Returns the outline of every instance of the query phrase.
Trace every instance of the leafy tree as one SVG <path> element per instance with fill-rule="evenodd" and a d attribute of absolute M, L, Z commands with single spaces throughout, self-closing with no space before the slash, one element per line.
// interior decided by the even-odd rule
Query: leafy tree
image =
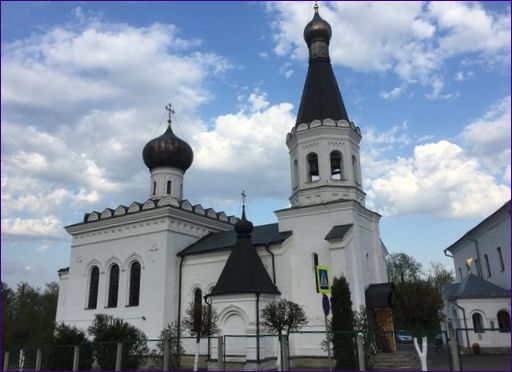
<path fill-rule="evenodd" d="M 429 280 L 433 281 L 434 285 L 441 290 L 444 285 L 452 283 L 455 279 L 453 271 L 446 268 L 442 263 L 438 262 L 431 262 L 431 267 L 429 271 L 428 278 Z"/>
<path fill-rule="evenodd" d="M 7 350 L 14 347 L 15 330 L 14 326 L 15 320 L 15 306 L 16 296 L 14 291 L 10 288 L 6 282 L 2 282 L 2 339 L 3 349 Z"/>
<path fill-rule="evenodd" d="M 351 295 L 348 283 L 344 277 L 334 278 L 331 290 L 332 294 L 331 298 L 332 314 L 331 326 L 332 334 L 333 353 L 336 360 L 335 370 L 354 370 L 357 368 L 355 352 L 356 348 L 354 337 L 354 317 L 352 308 Z"/>
<path fill-rule="evenodd" d="M 147 339 L 145 335 L 142 331 L 119 318 L 104 314 L 97 314 L 92 324 L 88 329 L 89 334 L 93 337 L 93 348 L 96 359 L 102 370 L 113 370 L 115 367 L 117 343 L 123 342 L 122 363 L 122 370 L 136 370 L 141 364 L 145 355 L 149 352 L 147 345 Z"/>
<path fill-rule="evenodd" d="M 55 332 L 51 344 L 46 348 L 42 362 L 43 362 L 42 369 L 49 370 L 70 370 L 72 366 L 74 353 L 74 346 L 77 345 L 80 347 L 79 370 L 91 370 L 93 358 L 92 355 L 92 347 L 91 343 L 87 338 L 84 332 L 73 326 L 69 326 L 65 324 L 58 324 L 55 328 Z"/>
<path fill-rule="evenodd" d="M 308 320 L 304 310 L 300 305 L 285 299 L 281 299 L 279 300 L 275 300 L 271 302 L 262 310 L 263 322 L 265 328 L 271 332 L 275 332 L 280 336 L 285 332 L 287 337 L 291 331 L 296 331 L 307 324 Z"/>
<path fill-rule="evenodd" d="M 185 352 L 181 345 L 180 339 L 178 338 L 177 323 L 175 322 L 169 325 L 161 331 L 160 338 L 156 346 L 159 352 L 158 357 L 154 358 L 155 362 L 160 362 L 160 356 L 163 356 L 165 351 L 165 344 L 167 340 L 169 343 L 169 370 L 176 370 L 180 367 L 181 359 L 181 355 Z"/>
<path fill-rule="evenodd" d="M 396 284 L 401 283 L 415 281 L 420 279 L 422 266 L 415 258 L 404 253 L 400 252 L 401 253 L 394 253 L 387 256 L 386 260 L 387 272 L 389 281 Z"/>
<path fill-rule="evenodd" d="M 442 318 L 443 298 L 440 290 L 432 280 L 418 280 L 414 282 L 407 282 L 395 285 L 393 314 L 395 329 L 418 330 L 435 330 L 439 329 Z"/>
<path fill-rule="evenodd" d="M 195 325 L 197 321 L 197 314 L 200 314 L 201 323 L 199 335 L 201 337 L 207 337 L 216 334 L 219 330 L 217 325 L 218 319 L 218 315 L 215 309 L 206 304 L 202 304 L 200 312 L 192 301 L 186 311 L 185 316 L 182 322 L 185 329 L 186 329 L 192 334 L 198 334 Z"/>

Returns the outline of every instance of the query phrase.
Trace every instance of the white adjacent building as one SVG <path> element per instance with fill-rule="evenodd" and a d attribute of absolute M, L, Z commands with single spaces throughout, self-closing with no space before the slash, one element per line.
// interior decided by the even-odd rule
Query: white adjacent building
<path fill-rule="evenodd" d="M 389 286 L 376 284 L 387 282 L 385 259 L 386 251 L 380 239 L 379 225 L 380 215 L 366 208 L 362 181 L 359 147 L 362 132 L 349 119 L 329 58 L 330 25 L 320 17 L 316 8 L 314 16 L 305 28 L 304 37 L 310 52 L 309 66 L 296 123 L 286 138 L 290 156 L 291 184 L 290 206 L 276 211 L 277 223 L 253 227 L 244 217 L 240 219 L 185 200 L 184 175 L 193 162 L 193 151 L 187 143 L 174 135 L 170 116 L 167 132 L 147 143 L 143 151 L 143 159 L 150 172 L 150 192 L 147 200 L 87 213 L 83 221 L 65 228 L 72 237 L 70 267 L 59 271 L 60 285 L 57 321 L 87 329 L 96 313 L 110 314 L 124 319 L 143 330 L 149 338 L 157 338 L 168 323 L 182 320 L 190 302 L 207 296 L 218 313 L 220 333 L 227 335 L 239 335 L 264 333 L 259 324 L 261 309 L 272 299 L 285 298 L 303 305 L 309 319 L 308 330 L 324 330 L 324 320 L 320 295 L 316 289 L 315 264 L 330 266 L 332 276 L 345 276 L 349 282 L 354 310 L 358 310 L 369 302 L 386 331 L 392 322 L 389 306 Z M 248 364 L 272 356 L 273 345 L 263 341 L 257 345 L 253 338 L 226 346 L 226 352 L 244 356 Z M 321 335 L 297 346 L 306 355 L 320 355 Z"/>
<path fill-rule="evenodd" d="M 476 343 L 483 349 L 490 351 L 510 350 L 510 311 L 511 306 L 510 289 L 510 254 L 511 240 L 510 200 L 502 207 L 485 219 L 445 250 L 445 254 L 453 258 L 456 275 L 456 283 L 445 286 L 444 293 L 446 302 L 445 315 L 446 327 L 465 328 L 458 335 L 461 345 L 465 348 L 470 348 Z"/>

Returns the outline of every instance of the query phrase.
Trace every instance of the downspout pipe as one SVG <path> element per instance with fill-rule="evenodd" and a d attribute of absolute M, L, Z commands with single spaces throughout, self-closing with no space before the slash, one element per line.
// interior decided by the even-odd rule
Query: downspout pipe
<path fill-rule="evenodd" d="M 260 323 L 259 308 L 260 294 L 258 291 L 256 294 L 256 344 L 257 342 L 256 348 L 256 352 L 258 369 L 259 369 L 260 357 Z"/>
<path fill-rule="evenodd" d="M 275 264 L 275 260 L 274 253 L 269 249 L 269 245 L 267 242 L 265 245 L 265 249 L 271 256 L 272 266 L 273 282 L 274 286 L 276 283 L 276 279 Z"/>
<path fill-rule="evenodd" d="M 205 305 L 206 303 L 208 307 L 208 322 L 209 326 L 208 331 L 208 351 L 207 360 L 209 361 L 211 358 L 211 318 L 212 308 L 211 299 L 209 302 L 208 299 L 209 299 L 208 294 L 204 296 Z"/>
<path fill-rule="evenodd" d="M 479 245 L 477 240 L 469 236 L 468 235 L 468 239 L 474 242 L 475 244 L 477 256 L 478 261 L 477 266 L 478 276 L 481 277 L 482 277 L 481 263 L 480 254 Z"/>
<path fill-rule="evenodd" d="M 179 354 L 180 337 L 181 329 L 181 310 L 182 288 L 182 267 L 184 260 L 184 256 L 180 256 L 179 275 L 178 296 L 178 306 L 177 327 L 177 340 L 178 338 L 177 347 L 177 353 Z"/>
<path fill-rule="evenodd" d="M 460 306 L 456 303 L 456 300 L 453 300 L 453 304 L 462 311 L 463 314 L 464 324 L 466 336 L 467 345 L 468 349 L 470 346 L 468 330 L 467 324 L 466 313 L 464 308 Z"/>

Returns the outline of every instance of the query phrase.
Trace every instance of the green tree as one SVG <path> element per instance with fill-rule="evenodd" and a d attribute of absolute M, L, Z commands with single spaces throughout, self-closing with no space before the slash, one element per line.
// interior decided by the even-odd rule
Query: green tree
<path fill-rule="evenodd" d="M 439 262 L 431 262 L 431 267 L 428 274 L 428 279 L 433 281 L 434 285 L 441 290 L 444 285 L 448 284 L 453 283 L 455 279 L 453 271 L 446 268 L 446 266 Z"/>
<path fill-rule="evenodd" d="M 200 328 L 200 337 L 207 337 L 216 334 L 219 330 L 217 326 L 218 319 L 218 315 L 215 309 L 206 304 L 202 304 L 201 310 L 198 310 L 194 303 L 195 302 L 191 302 L 185 313 L 185 316 L 182 322 L 184 328 L 188 330 L 192 334 L 197 335 L 196 322 L 198 323 L 197 314 L 200 314 L 201 323 Z"/>
<path fill-rule="evenodd" d="M 14 340 L 15 336 L 14 322 L 15 316 L 15 307 L 16 295 L 14 291 L 10 288 L 6 282 L 2 282 L 2 347 L 5 351 L 13 348 L 15 344 Z"/>
<path fill-rule="evenodd" d="M 266 329 L 271 332 L 276 333 L 280 336 L 284 333 L 288 336 L 291 331 L 296 331 L 307 324 L 308 320 L 304 310 L 301 306 L 291 301 L 284 299 L 275 300 L 266 305 L 266 307 L 262 310 L 263 324 Z"/>
<path fill-rule="evenodd" d="M 404 253 L 400 252 L 391 254 L 386 257 L 386 262 L 388 278 L 388 281 L 395 284 L 419 280 L 422 274 L 421 270 L 422 266 L 415 258 Z"/>
<path fill-rule="evenodd" d="M 185 352 L 181 345 L 180 339 L 178 338 L 177 323 L 173 322 L 172 324 L 168 324 L 167 327 L 162 330 L 160 335 L 160 339 L 157 344 L 158 353 L 158 357 L 154 358 L 155 362 L 158 363 L 160 362 L 160 356 L 164 356 L 165 347 L 165 343 L 169 342 L 169 370 L 175 370 L 179 369 L 181 361 L 181 356 Z"/>
<path fill-rule="evenodd" d="M 91 343 L 87 338 L 84 332 L 73 326 L 69 326 L 64 324 L 58 324 L 55 328 L 55 332 L 51 343 L 44 351 L 42 368 L 46 370 L 70 370 L 73 364 L 74 346 L 77 345 L 80 347 L 79 370 L 91 370 L 93 360 L 92 353 L 92 347 Z"/>
<path fill-rule="evenodd" d="M 115 367 L 117 342 L 123 342 L 122 365 L 122 370 L 135 370 L 141 365 L 144 358 L 149 352 L 147 345 L 147 339 L 145 335 L 142 331 L 119 318 L 104 314 L 97 314 L 92 324 L 88 329 L 89 334 L 93 337 L 93 348 L 96 359 L 102 370 L 113 370 Z"/>
<path fill-rule="evenodd" d="M 348 283 L 344 277 L 334 278 L 331 289 L 332 295 L 331 299 L 332 315 L 331 326 L 332 336 L 333 352 L 336 363 L 335 370 L 354 370 L 357 368 L 355 350 L 356 350 L 354 328 L 354 317 L 352 308 L 351 295 Z"/>

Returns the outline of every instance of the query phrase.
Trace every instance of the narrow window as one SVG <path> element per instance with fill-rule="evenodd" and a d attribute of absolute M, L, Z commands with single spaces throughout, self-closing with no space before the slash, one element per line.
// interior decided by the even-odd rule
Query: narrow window
<path fill-rule="evenodd" d="M 153 184 L 153 195 L 156 195 L 156 181 L 154 181 Z"/>
<path fill-rule="evenodd" d="M 499 331 L 503 333 L 504 332 L 510 333 L 510 314 L 506 311 L 502 310 L 497 313 L 497 315 Z"/>
<path fill-rule="evenodd" d="M 89 290 L 88 303 L 87 308 L 90 309 L 96 309 L 97 305 L 98 290 L 99 282 L 99 270 L 97 266 L 95 266 L 90 270 Z"/>
<path fill-rule="evenodd" d="M 128 306 L 139 306 L 140 286 L 141 270 L 141 266 L 139 262 L 136 261 L 131 264 L 130 271 L 129 297 L 129 301 Z"/>
<path fill-rule="evenodd" d="M 313 153 L 309 153 L 307 157 L 308 171 L 308 179 L 310 182 L 314 182 L 319 180 L 320 179 L 319 175 L 318 158 L 317 154 Z"/>
<path fill-rule="evenodd" d="M 343 168 L 343 159 L 342 154 L 338 151 L 336 150 L 331 152 L 330 156 L 331 170 L 331 179 L 341 180 L 344 179 Z"/>
<path fill-rule="evenodd" d="M 197 288 L 194 292 L 194 329 L 191 331 L 195 333 L 200 332 L 201 332 L 201 329 L 196 329 L 196 325 L 202 326 L 202 293 L 201 289 Z"/>
<path fill-rule="evenodd" d="M 167 181 L 167 194 L 171 194 L 171 181 Z"/>
<path fill-rule="evenodd" d="M 501 247 L 497 247 L 497 251 L 500 264 L 500 271 L 504 271 L 505 269 L 502 253 Z"/>
<path fill-rule="evenodd" d="M 353 154 L 352 159 L 352 164 L 353 168 L 354 180 L 355 183 L 360 185 L 361 183 L 360 177 L 359 170 L 357 162 L 357 159 Z"/>
<path fill-rule="evenodd" d="M 474 332 L 477 333 L 482 333 L 483 330 L 482 317 L 480 313 L 474 313 L 472 317 Z"/>
<path fill-rule="evenodd" d="M 110 269 L 109 281 L 108 294 L 108 300 L 107 307 L 116 307 L 117 305 L 118 297 L 119 275 L 119 267 L 117 264 L 113 264 Z"/>
<path fill-rule="evenodd" d="M 293 170 L 294 189 L 295 188 L 297 187 L 299 183 L 298 168 L 298 163 L 296 158 L 294 161 Z"/>
<path fill-rule="evenodd" d="M 491 277 L 491 272 L 488 256 L 489 255 L 485 254 L 484 257 L 486 265 L 488 277 Z"/>
<path fill-rule="evenodd" d="M 491 320 L 490 323 L 490 327 L 493 331 L 495 328 L 495 322 Z"/>
<path fill-rule="evenodd" d="M 474 259 L 474 264 L 476 272 L 476 274 L 477 276 L 481 276 L 479 263 L 478 259 Z"/>
<path fill-rule="evenodd" d="M 462 268 L 461 270 L 460 266 L 458 269 L 460 276 L 461 282 L 463 279 Z"/>

